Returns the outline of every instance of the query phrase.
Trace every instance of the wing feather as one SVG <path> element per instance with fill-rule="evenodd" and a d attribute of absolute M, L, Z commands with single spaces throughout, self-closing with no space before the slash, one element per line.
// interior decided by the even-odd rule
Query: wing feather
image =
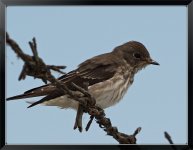
<path fill-rule="evenodd" d="M 87 60 L 79 65 L 79 66 L 76 70 L 69 72 L 69 73 L 58 78 L 61 81 L 71 90 L 75 90 L 71 83 L 72 82 L 78 85 L 79 86 L 83 86 L 84 82 L 88 82 L 89 86 L 90 86 L 97 83 L 102 82 L 109 79 L 113 77 L 116 72 L 118 66 L 116 67 L 117 64 L 115 63 L 114 59 L 109 59 L 107 60 L 103 58 L 108 58 L 109 53 L 105 53 L 107 54 L 100 55 L 88 60 Z M 57 89 L 57 88 L 51 84 L 47 84 L 27 91 L 24 94 L 8 98 L 7 100 L 11 100 L 18 99 L 33 97 L 39 96 L 43 96 L 44 95 L 45 97 L 39 101 L 36 102 L 29 106 L 30 107 L 34 106 L 43 102 L 53 99 L 57 97 L 62 96 L 60 92 L 58 94 Z"/>

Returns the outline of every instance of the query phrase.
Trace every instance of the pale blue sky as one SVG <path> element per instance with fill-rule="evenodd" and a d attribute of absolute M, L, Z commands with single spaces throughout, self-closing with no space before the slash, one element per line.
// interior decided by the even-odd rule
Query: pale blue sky
<path fill-rule="evenodd" d="M 119 131 L 132 134 L 137 127 L 142 127 L 142 130 L 137 137 L 137 144 L 168 144 L 168 142 L 164 137 L 164 131 L 168 131 L 171 135 L 173 140 L 176 144 L 185 144 L 187 141 L 187 8 L 184 6 L 84 6 L 67 6 L 43 7 L 8 7 L 7 12 L 7 30 L 11 37 L 15 39 L 26 53 L 31 54 L 28 41 L 36 36 L 39 55 L 47 64 L 60 65 L 67 65 L 66 72 L 76 68 L 78 64 L 87 59 L 96 55 L 110 51 L 115 47 L 128 41 L 133 40 L 142 42 L 150 52 L 152 58 L 160 63 L 160 66 L 148 66 L 136 75 L 134 82 L 121 102 L 111 108 L 106 109 L 106 114 L 111 120 L 113 125 L 118 127 Z M 73 129 L 76 112 L 72 110 L 59 109 L 56 107 L 42 106 L 40 105 L 27 110 L 28 104 L 23 100 L 7 102 L 7 144 L 70 144 L 74 143 L 83 144 L 117 144 L 116 140 L 109 136 L 94 122 L 88 132 L 84 131 L 81 133 Z M 17 79 L 22 68 L 23 62 L 17 58 L 14 52 L 8 46 L 6 55 L 7 61 L 7 97 L 18 95 L 29 89 L 42 85 L 42 81 L 27 77 L 26 80 L 19 82 Z M 84 115 L 83 122 L 84 128 L 89 120 L 89 115 Z M 38 100 L 39 98 L 25 99 L 28 100 Z M 60 75 L 55 73 L 56 77 Z"/>

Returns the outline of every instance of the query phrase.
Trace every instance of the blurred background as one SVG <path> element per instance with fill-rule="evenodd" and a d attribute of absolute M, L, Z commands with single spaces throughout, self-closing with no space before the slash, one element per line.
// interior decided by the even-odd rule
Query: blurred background
<path fill-rule="evenodd" d="M 143 43 L 149 51 L 152 58 L 161 64 L 158 66 L 148 66 L 137 74 L 133 84 L 129 89 L 121 102 L 114 106 L 105 110 L 107 117 L 111 119 L 113 126 L 117 126 L 120 132 L 132 134 L 137 127 L 142 127 L 142 131 L 137 136 L 137 144 L 168 144 L 168 142 L 164 137 L 164 131 L 167 131 L 172 137 L 174 144 L 183 144 L 187 143 L 187 52 L 187 7 L 183 6 L 79 6 L 32 7 L 20 6 L 9 6 L 7 9 L 7 30 L 11 38 L 17 41 L 23 50 L 28 54 L 32 54 L 28 42 L 34 37 L 36 37 L 39 55 L 47 64 L 56 65 L 67 65 L 66 72 L 73 70 L 83 61 L 93 56 L 111 51 L 115 47 L 131 40 L 135 40 Z M 6 103 L 6 139 L 8 144 L 119 144 L 114 139 L 106 134 L 93 120 L 93 122 L 88 132 L 84 131 L 80 134 L 78 130 L 73 130 L 76 113 L 74 110 L 66 109 L 62 109 L 52 106 L 43 106 L 39 105 L 28 110 L 26 101 L 35 101 L 41 98 L 33 98 L 16 101 L 10 101 Z M 40 80 L 29 77 L 19 83 L 18 78 L 22 68 L 23 63 L 9 47 L 7 47 L 6 54 L 6 96 L 8 97 L 20 94 L 27 90 L 45 84 Z M 85 127 L 90 118 L 86 113 L 83 118 L 83 127 Z M 53 72 L 57 78 L 61 75 Z"/>

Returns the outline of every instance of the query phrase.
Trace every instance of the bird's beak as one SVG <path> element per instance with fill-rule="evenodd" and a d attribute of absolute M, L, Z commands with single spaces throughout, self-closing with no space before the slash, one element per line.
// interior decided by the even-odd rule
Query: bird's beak
<path fill-rule="evenodd" d="M 150 64 L 157 65 L 161 65 L 159 63 L 151 59 L 149 59 L 148 62 Z"/>

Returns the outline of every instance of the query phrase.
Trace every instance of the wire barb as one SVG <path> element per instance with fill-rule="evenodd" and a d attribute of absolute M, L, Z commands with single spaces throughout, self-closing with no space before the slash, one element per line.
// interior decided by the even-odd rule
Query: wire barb
<path fill-rule="evenodd" d="M 38 56 L 36 39 L 34 37 L 29 43 L 31 49 L 33 54 L 33 56 L 31 56 L 27 54 L 25 54 L 17 43 L 12 39 L 10 37 L 8 33 L 6 33 L 6 40 L 7 46 L 8 44 L 17 55 L 20 59 L 21 58 L 24 62 L 23 68 L 19 76 L 18 80 L 24 80 L 28 74 L 28 76 L 32 76 L 35 78 L 43 79 L 41 80 L 45 83 L 47 83 L 48 77 L 51 77 L 51 74 L 50 69 L 54 70 L 60 73 L 65 74 L 65 73 L 60 70 L 66 68 L 66 66 L 62 66 L 46 65 L 42 59 Z"/>

